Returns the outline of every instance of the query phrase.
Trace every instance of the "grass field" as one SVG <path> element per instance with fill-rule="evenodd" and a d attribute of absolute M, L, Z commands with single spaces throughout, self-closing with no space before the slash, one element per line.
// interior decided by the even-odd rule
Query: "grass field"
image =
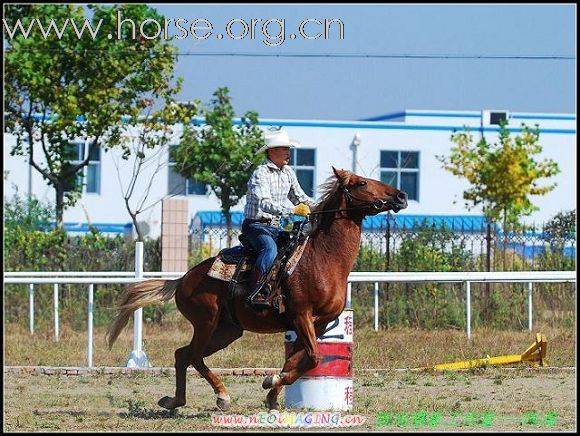
<path fill-rule="evenodd" d="M 512 431 L 572 430 L 576 428 L 576 369 L 534 369 L 521 364 L 511 368 L 485 368 L 458 372 L 420 373 L 384 369 L 423 367 L 445 362 L 523 352 L 534 340 L 534 332 L 541 331 L 548 340 L 548 361 L 551 367 L 576 367 L 576 330 L 538 325 L 534 331 L 497 331 L 479 328 L 472 330 L 472 340 L 467 340 L 465 331 L 394 329 L 374 331 L 369 327 L 355 327 L 354 372 L 354 408 L 348 414 L 364 417 L 365 422 L 357 427 L 339 427 L 343 430 L 365 430 Z M 188 376 L 188 404 L 175 412 L 166 411 L 156 404 L 158 399 L 174 393 L 175 379 L 173 375 L 154 376 L 145 374 L 76 376 L 56 375 L 22 375 L 4 373 L 4 431 L 225 431 L 229 429 L 212 424 L 212 416 L 222 415 L 215 406 L 215 396 L 206 381 L 195 375 Z M 60 340 L 56 343 L 51 325 L 37 326 L 33 336 L 23 324 L 5 324 L 4 329 L 4 365 L 9 366 L 31 365 L 56 366 L 86 366 L 87 332 L 61 325 Z M 263 335 L 246 332 L 240 340 L 205 360 L 209 367 L 220 368 L 252 367 L 263 368 L 280 368 L 284 359 L 283 334 Z M 155 367 L 173 367 L 173 351 L 190 342 L 192 330 L 184 319 L 163 325 L 146 324 L 144 328 L 144 350 Z M 266 392 L 261 388 L 262 377 L 253 376 L 222 376 L 232 398 L 232 408 L 227 414 L 249 416 L 267 412 L 263 404 Z M 104 342 L 105 328 L 96 328 L 94 342 L 94 366 L 124 366 L 132 348 L 132 322 L 110 352 Z M 283 392 L 279 398 L 283 407 Z M 423 424 L 416 422 L 423 416 Z"/>
<path fill-rule="evenodd" d="M 444 431 L 573 431 L 576 427 L 576 371 L 532 369 L 489 369 L 437 374 L 401 372 L 368 373 L 355 375 L 353 409 L 340 414 L 364 417 L 365 423 L 354 428 L 342 427 L 337 430 L 366 430 L 401 431 L 418 429 Z M 227 416 L 217 410 L 212 390 L 202 378 L 193 376 L 188 378 L 188 404 L 172 413 L 156 405 L 159 398 L 174 391 L 174 378 L 170 376 L 150 376 L 141 374 L 84 376 L 42 375 L 20 376 L 5 373 L 4 388 L 4 431 L 37 431 L 225 431 L 229 429 L 212 424 L 212 416 Z M 227 385 L 233 404 L 227 415 L 249 416 L 268 413 L 262 403 L 266 393 L 261 388 L 262 377 L 253 376 L 224 376 L 223 380 Z M 291 411 L 282 407 L 280 413 L 302 412 L 306 416 L 307 410 Z M 283 392 L 279 398 L 283 406 Z"/>
<path fill-rule="evenodd" d="M 465 331 L 453 330 L 434 330 L 392 329 L 375 331 L 369 327 L 354 327 L 354 346 L 353 368 L 409 368 L 431 366 L 435 364 L 492 356 L 521 353 L 534 342 L 534 332 L 541 332 L 546 336 L 548 343 L 548 361 L 551 366 L 568 367 L 576 365 L 576 330 L 538 325 L 532 333 L 526 330 L 498 331 L 480 328 L 472 330 L 471 341 L 467 340 Z M 85 331 L 76 331 L 61 325 L 60 340 L 55 342 L 52 326 L 38 326 L 32 336 L 23 324 L 6 324 L 4 328 L 4 364 L 9 365 L 87 366 L 87 336 Z M 284 334 L 259 335 L 251 332 L 245 332 L 243 337 L 229 346 L 206 359 L 208 367 L 230 368 L 237 367 L 281 367 L 284 361 Z M 164 325 L 144 324 L 144 351 L 155 367 L 174 367 L 174 350 L 189 343 L 193 330 L 185 319 Z M 132 322 L 124 330 L 110 352 L 105 343 L 105 328 L 96 328 L 94 336 L 93 366 L 124 366 L 132 349 Z"/>

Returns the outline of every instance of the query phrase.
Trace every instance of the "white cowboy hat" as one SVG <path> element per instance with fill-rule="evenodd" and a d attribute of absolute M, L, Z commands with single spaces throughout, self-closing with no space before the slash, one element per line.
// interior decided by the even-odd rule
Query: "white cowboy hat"
<path fill-rule="evenodd" d="M 300 143 L 294 140 L 289 138 L 288 132 L 282 129 L 278 129 L 276 130 L 269 130 L 264 133 L 265 145 L 260 148 L 256 153 L 260 153 L 272 148 L 279 147 L 285 147 L 298 148 L 302 145 Z"/>

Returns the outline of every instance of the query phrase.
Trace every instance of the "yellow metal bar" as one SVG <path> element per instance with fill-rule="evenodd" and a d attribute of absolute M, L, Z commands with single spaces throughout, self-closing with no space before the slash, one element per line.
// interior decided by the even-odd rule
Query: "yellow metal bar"
<path fill-rule="evenodd" d="M 433 369 L 436 370 L 444 370 L 467 369 L 477 367 L 483 367 L 493 365 L 501 365 L 525 362 L 535 365 L 547 366 L 546 358 L 547 350 L 547 341 L 544 335 L 540 333 L 536 333 L 535 342 L 530 346 L 520 355 L 508 355 L 469 360 L 451 363 L 439 364 L 432 367 L 414 368 L 413 370 L 417 371 Z"/>
<path fill-rule="evenodd" d="M 463 361 L 452 363 L 442 364 L 436 365 L 432 368 L 438 370 L 457 369 L 465 369 L 484 366 L 493 365 L 497 365 L 515 363 L 520 363 L 522 359 L 521 355 L 504 355 L 506 356 L 501 356 Z"/>

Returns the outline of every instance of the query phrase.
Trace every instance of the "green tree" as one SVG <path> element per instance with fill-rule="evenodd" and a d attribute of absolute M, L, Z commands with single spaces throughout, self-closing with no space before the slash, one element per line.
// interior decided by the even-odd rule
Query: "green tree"
<path fill-rule="evenodd" d="M 172 150 L 172 156 L 176 163 L 175 169 L 183 176 L 209 185 L 219 200 L 226 222 L 228 238 L 228 244 L 231 244 L 232 229 L 231 210 L 246 193 L 248 180 L 252 171 L 251 166 L 262 161 L 263 157 L 254 152 L 263 145 L 263 137 L 258 125 L 258 116 L 256 112 L 248 111 L 243 115 L 239 126 L 233 126 L 234 111 L 227 86 L 216 90 L 210 108 L 204 108 L 205 124 L 202 128 L 186 126 L 178 146 Z"/>
<path fill-rule="evenodd" d="M 543 151 L 539 141 L 539 128 L 537 124 L 534 130 L 523 124 L 520 134 L 512 138 L 505 122 L 500 125 L 499 143 L 489 144 L 484 136 L 475 144 L 469 127 L 461 132 L 453 132 L 451 139 L 454 145 L 449 156 L 435 156 L 443 164 L 443 168 L 458 176 L 466 179 L 472 186 L 462 194 L 468 210 L 482 203 L 484 215 L 492 222 L 503 222 L 504 231 L 510 226 L 517 226 L 521 217 L 526 216 L 539 209 L 530 202 L 530 195 L 545 195 L 556 187 L 555 183 L 541 187 L 537 179 L 552 177 L 560 171 L 557 164 L 549 158 L 538 163 L 533 156 Z"/>
<path fill-rule="evenodd" d="M 80 196 L 82 187 L 78 182 L 79 174 L 99 147 L 106 149 L 121 146 L 126 157 L 132 152 L 121 140 L 126 125 L 121 121 L 124 116 L 131 123 L 135 123 L 150 104 L 158 98 L 167 99 L 175 93 L 178 85 L 172 84 L 176 48 L 161 38 L 143 37 L 156 34 L 157 26 L 151 20 L 142 26 L 143 32 L 140 37 L 135 37 L 144 21 L 149 18 L 162 22 L 162 17 L 153 9 L 145 5 L 129 4 L 112 6 L 90 5 L 87 11 L 80 5 L 65 5 L 35 4 L 28 7 L 6 6 L 6 15 L 11 22 L 5 22 L 5 33 L 9 36 L 5 53 L 5 129 L 17 138 L 11 154 L 26 156 L 29 162 L 55 190 L 56 225 L 62 229 L 64 208 L 75 204 Z M 79 155 L 75 141 L 86 143 L 84 155 Z M 121 26 L 121 34 L 117 35 L 117 18 L 128 21 Z M 29 31 L 26 37 L 16 27 Z"/>
<path fill-rule="evenodd" d="M 576 233 L 576 209 L 568 211 L 562 211 L 553 216 L 546 224 L 544 227 L 545 235 L 546 239 L 553 241 L 558 241 L 559 244 L 563 244 L 563 240 L 571 240 L 575 239 Z"/>

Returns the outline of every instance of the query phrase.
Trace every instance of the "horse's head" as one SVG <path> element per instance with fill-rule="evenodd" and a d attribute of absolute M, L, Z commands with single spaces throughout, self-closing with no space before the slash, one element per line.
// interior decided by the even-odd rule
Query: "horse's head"
<path fill-rule="evenodd" d="M 363 177 L 349 171 L 339 170 L 333 167 L 333 170 L 344 192 L 348 208 L 360 208 L 363 215 L 375 215 L 382 212 L 391 210 L 396 213 L 408 206 L 407 197 L 407 193 L 392 186 L 373 179 Z"/>

